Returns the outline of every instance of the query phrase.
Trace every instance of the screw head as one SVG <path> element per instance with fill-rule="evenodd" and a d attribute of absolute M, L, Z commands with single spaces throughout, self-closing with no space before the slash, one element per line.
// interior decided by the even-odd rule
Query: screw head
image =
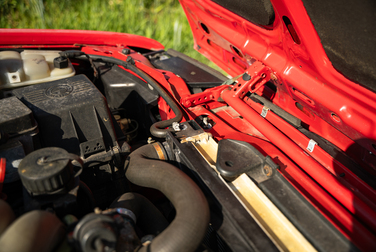
<path fill-rule="evenodd" d="M 126 55 L 130 54 L 131 51 L 129 51 L 131 50 L 126 48 L 122 50 L 122 53 Z"/>
<path fill-rule="evenodd" d="M 191 103 L 188 99 L 185 103 L 186 106 L 189 107 L 191 106 Z"/>

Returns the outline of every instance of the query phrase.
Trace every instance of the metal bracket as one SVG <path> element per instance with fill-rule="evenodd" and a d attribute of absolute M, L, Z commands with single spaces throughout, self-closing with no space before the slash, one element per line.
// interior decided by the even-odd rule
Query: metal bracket
<path fill-rule="evenodd" d="M 311 138 L 306 149 L 310 152 L 313 152 L 315 145 L 317 145 L 317 143 L 313 140 Z"/>
<path fill-rule="evenodd" d="M 267 114 L 270 109 L 268 107 L 264 106 L 260 115 L 264 118 L 265 118 Z"/>
<path fill-rule="evenodd" d="M 256 61 L 245 71 L 245 75 L 246 74 L 252 78 L 239 78 L 238 80 L 239 84 L 235 85 L 234 86 L 232 90 L 235 96 L 239 97 L 241 99 L 249 92 L 254 93 L 267 83 L 270 79 L 271 72 L 269 68 L 267 67 L 262 63 L 258 61 Z"/>
<path fill-rule="evenodd" d="M 213 101 L 217 101 L 220 97 L 222 91 L 229 88 L 228 85 L 222 85 L 212 88 L 208 89 L 203 92 L 186 96 L 181 98 L 181 103 L 185 108 L 191 107 L 208 102 Z"/>
<path fill-rule="evenodd" d="M 181 139 L 181 143 L 190 142 L 197 143 L 204 142 L 204 143 L 208 141 L 209 141 L 209 139 L 213 136 L 209 133 L 206 132 L 198 135 L 187 137 L 183 139 Z"/>
<path fill-rule="evenodd" d="M 180 128 L 180 124 L 177 122 L 173 122 L 172 125 L 172 129 L 173 127 L 174 131 L 180 131 L 181 129 Z"/>

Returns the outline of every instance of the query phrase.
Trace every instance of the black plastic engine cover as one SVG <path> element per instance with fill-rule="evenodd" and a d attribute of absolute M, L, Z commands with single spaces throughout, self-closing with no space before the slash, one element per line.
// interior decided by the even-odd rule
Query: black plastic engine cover
<path fill-rule="evenodd" d="M 108 109 L 106 100 L 100 92 L 85 75 L 78 75 L 77 76 L 18 89 L 13 92 L 19 99 L 31 109 L 38 124 L 39 128 L 41 143 L 42 147 L 60 147 L 71 153 L 86 157 L 99 152 L 106 151 L 117 145 L 116 138 L 112 122 L 112 117 Z"/>
<path fill-rule="evenodd" d="M 107 96 L 107 102 L 111 109 L 115 109 L 123 106 L 128 97 L 132 92 L 136 92 L 141 97 L 145 104 L 149 104 L 156 105 L 159 97 L 158 93 L 154 90 L 150 89 L 147 83 L 142 80 L 134 75 L 124 70 L 117 66 L 112 66 L 102 65 L 97 68 L 101 74 L 101 79 L 103 82 L 106 98 Z"/>
<path fill-rule="evenodd" d="M 10 134 L 21 134 L 31 130 L 35 128 L 36 126 L 31 110 L 27 108 L 24 104 L 15 97 L 9 97 L 0 100 L 0 129 L 3 133 Z"/>

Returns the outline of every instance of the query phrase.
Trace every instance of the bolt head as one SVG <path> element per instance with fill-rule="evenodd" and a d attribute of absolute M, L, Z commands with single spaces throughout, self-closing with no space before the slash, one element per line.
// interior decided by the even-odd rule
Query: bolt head
<path fill-rule="evenodd" d="M 191 105 L 191 103 L 188 99 L 185 103 L 186 108 L 187 107 L 190 107 Z"/>
<path fill-rule="evenodd" d="M 131 50 L 126 48 L 122 50 L 122 53 L 126 55 L 130 54 L 131 51 L 129 51 Z"/>
<path fill-rule="evenodd" d="M 242 78 L 244 81 L 248 81 L 252 78 L 251 77 L 248 73 L 244 73 L 242 77 Z"/>

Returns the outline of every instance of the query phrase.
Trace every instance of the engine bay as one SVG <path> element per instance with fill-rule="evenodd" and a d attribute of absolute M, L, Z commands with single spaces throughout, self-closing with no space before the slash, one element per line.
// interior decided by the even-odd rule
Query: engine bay
<path fill-rule="evenodd" d="M 154 252 L 269 251 L 376 251 L 376 72 L 374 6 L 369 0 L 354 2 L 298 0 L 294 1 L 282 0 L 179 0 L 192 32 L 194 49 L 225 72 L 227 76 L 173 49 L 167 49 L 158 41 L 137 35 L 100 30 L 116 30 L 121 32 L 138 27 L 137 22 L 150 25 L 150 32 L 135 32 L 149 36 L 156 34 L 173 34 L 173 47 L 177 49 L 182 37 L 180 19 L 173 22 L 173 30 L 154 22 L 154 17 L 136 15 L 128 3 L 100 2 L 100 6 L 108 5 L 122 12 L 126 7 L 132 14 L 113 14 L 104 22 L 89 13 L 101 14 L 107 11 L 96 12 L 99 5 L 82 3 L 94 11 L 73 10 L 75 19 L 102 25 L 85 30 L 60 30 L 80 27 L 79 22 L 64 22 L 68 8 L 55 17 L 67 25 L 55 30 L 22 28 L 23 22 L 18 23 L 18 7 L 1 19 L 10 25 L 21 29 L 0 29 L 0 252 L 75 252 L 150 251 Z M 155 2 L 157 14 L 169 3 Z M 121 17 L 132 17 L 132 22 L 117 22 Z M 5 6 L 17 6 L 16 1 L 6 1 Z M 46 13 L 52 12 L 46 5 Z"/>
<path fill-rule="evenodd" d="M 205 251 L 210 248 L 214 251 L 230 251 L 228 246 L 212 227 L 208 232 L 209 210 L 206 198 L 192 179 L 174 165 L 176 152 L 166 141 L 167 133 L 174 130 L 165 128 L 182 121 L 182 113 L 177 105 L 159 85 L 142 71 L 136 68 L 134 60 L 129 56 L 130 62 L 110 62 L 107 57 L 89 56 L 79 50 L 15 50 L 0 52 L 0 66 L 3 71 L 1 82 L 1 147 L 0 151 L 3 180 L 2 197 L 2 210 L 9 215 L 3 220 L 0 245 L 7 251 L 144 251 L 151 244 L 152 251 Z M 177 115 L 176 119 L 162 121 L 158 109 L 160 97 L 166 98 Z M 145 61 L 165 52 L 148 52 L 146 57 L 131 49 L 122 49 L 121 54 L 134 54 Z M 26 224 L 29 233 L 35 233 L 29 240 L 21 243 L 14 241 L 13 234 L 21 235 Z M 199 68 L 191 65 L 199 74 L 217 82 L 221 80 Z M 125 171 L 131 172 L 136 166 L 134 182 L 126 178 Z M 36 64 L 31 71 L 25 60 Z M 123 70 L 127 63 L 134 72 Z M 193 126 L 197 130 L 201 127 L 196 122 Z M 57 71 L 69 74 L 58 75 Z M 142 179 L 140 173 L 147 172 Z M 203 243 L 204 235 L 208 241 Z M 45 232 L 40 232 L 42 226 Z"/>
<path fill-rule="evenodd" d="M 294 250 L 298 251 L 333 250 L 357 250 L 333 224 L 333 218 L 329 222 L 321 213 L 336 212 L 340 207 L 337 202 L 322 203 L 327 192 L 311 180 L 291 159 L 270 141 L 271 137 L 257 125 L 258 121 L 238 112 L 251 107 L 257 112 L 260 119 L 283 120 L 284 127 L 298 129 L 305 134 L 301 120 L 270 102 L 277 92 L 278 79 L 263 65 L 255 61 L 247 72 L 232 79 L 174 50 L 149 50 L 135 47 L 75 46 L 74 48 L 34 49 L 6 49 L 0 52 L 1 82 L 0 99 L 0 152 L 3 181 L 1 211 L 4 217 L 0 226 L 0 247 L 7 251 L 261 251 Z M 311 134 L 307 151 L 326 146 L 318 135 Z M 44 70 L 37 64 L 31 75 L 24 60 L 44 65 Z M 270 128 L 265 129 L 283 142 L 286 136 Z M 359 235 L 371 240 L 372 236 L 367 229 L 361 229 Z M 235 96 L 243 100 L 242 105 L 232 101 Z M 21 242 L 16 241 L 18 236 L 30 237 Z M 304 191 L 307 185 L 316 188 L 312 191 Z"/>

